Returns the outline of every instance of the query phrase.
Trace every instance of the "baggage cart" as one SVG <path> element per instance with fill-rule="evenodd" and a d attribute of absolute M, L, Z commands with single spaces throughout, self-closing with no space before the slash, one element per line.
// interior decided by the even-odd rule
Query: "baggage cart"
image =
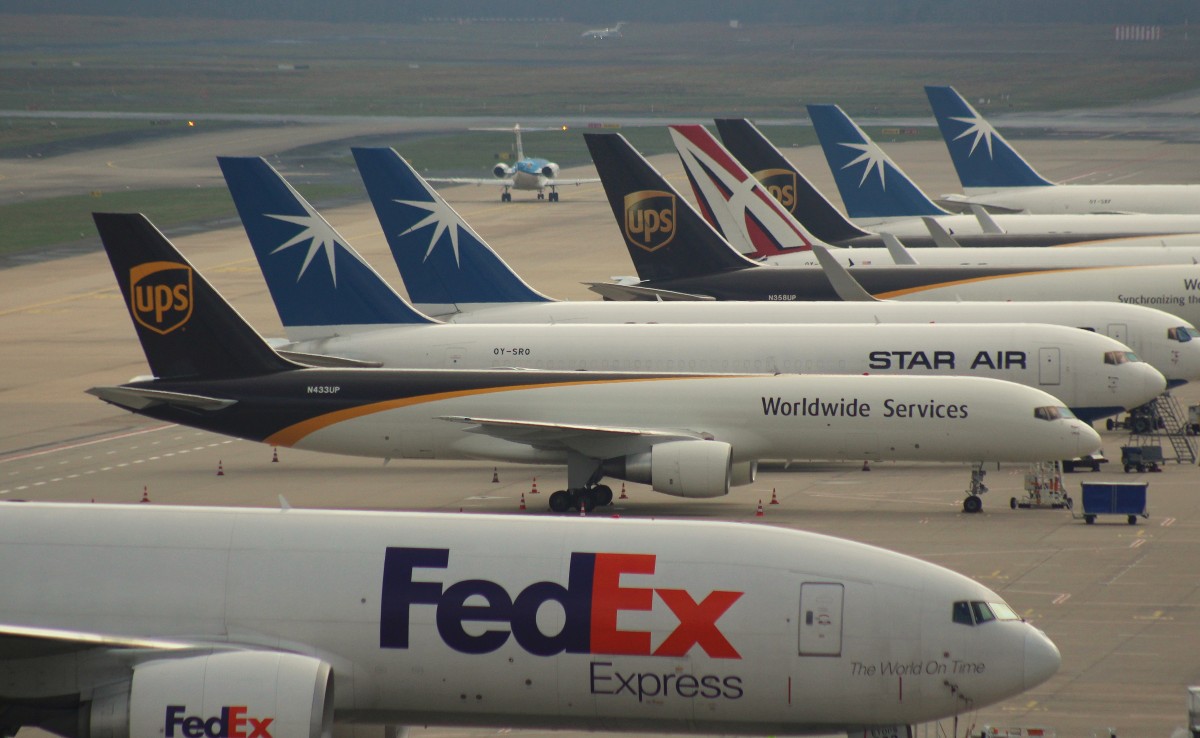
<path fill-rule="evenodd" d="M 1148 519 L 1147 498 L 1148 482 L 1081 482 L 1081 515 L 1087 524 L 1093 524 L 1098 515 L 1125 515 L 1129 525 L 1136 524 L 1138 515 Z"/>
<path fill-rule="evenodd" d="M 1121 446 L 1122 464 L 1125 472 L 1128 473 L 1136 469 L 1137 472 L 1162 472 L 1160 464 L 1164 462 L 1164 458 L 1161 446 L 1155 445 L 1140 445 L 1138 446 Z"/>

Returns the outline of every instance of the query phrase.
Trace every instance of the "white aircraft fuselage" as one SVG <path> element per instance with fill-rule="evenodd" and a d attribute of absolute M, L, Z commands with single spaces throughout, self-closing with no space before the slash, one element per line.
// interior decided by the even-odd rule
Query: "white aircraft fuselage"
<path fill-rule="evenodd" d="M 1047 186 L 992 188 L 964 188 L 965 195 L 945 195 L 940 199 L 953 203 L 975 204 L 1026 214 L 1062 215 L 1073 214 L 1163 214 L 1167 215 L 1195 213 L 1200 206 L 1200 186 L 1176 184 L 1096 185 L 1065 184 Z"/>

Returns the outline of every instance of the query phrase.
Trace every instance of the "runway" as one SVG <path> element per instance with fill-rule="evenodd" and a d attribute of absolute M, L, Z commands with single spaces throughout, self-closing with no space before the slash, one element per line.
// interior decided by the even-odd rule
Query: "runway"
<path fill-rule="evenodd" d="M 611 512 L 624 516 L 720 519 L 802 528 L 881 545 L 944 565 L 980 580 L 1050 635 L 1063 652 L 1063 668 L 1050 682 L 1012 701 L 962 716 L 958 726 L 1046 727 L 1063 736 L 1167 736 L 1186 723 L 1185 687 L 1200 683 L 1200 575 L 1200 501 L 1197 468 L 1169 463 L 1161 474 L 1123 475 L 1117 462 L 1124 435 L 1106 431 L 1104 450 L 1113 461 L 1102 472 L 1066 476 L 1076 498 L 1080 479 L 1148 480 L 1151 518 L 1129 527 L 1121 517 L 1088 526 L 1065 511 L 1009 509 L 1009 498 L 1022 494 L 1023 467 L 990 468 L 984 515 L 966 516 L 960 508 L 969 473 L 965 467 L 927 464 L 813 464 L 765 467 L 757 482 L 718 500 L 681 501 L 631 484 Z M 0 500 L 84 501 L 171 504 L 278 506 L 281 494 L 291 506 L 545 515 L 547 494 L 565 485 L 565 469 L 483 463 L 368 460 L 280 449 L 277 463 L 266 446 L 216 436 L 133 416 L 83 393 L 91 385 L 118 383 L 148 371 L 105 257 L 97 252 L 0 269 L 0 333 L 6 341 L 0 384 Z M 528 193 L 514 193 L 514 203 L 501 205 L 498 187 L 460 187 L 444 193 L 468 221 L 538 290 L 562 299 L 591 299 L 581 282 L 633 272 L 599 185 L 563 189 L 561 203 L 538 202 Z M 1050 177 L 1083 181 L 1193 182 L 1200 146 L 1139 141 L 1021 141 L 1022 152 Z M 284 153 L 293 143 L 282 128 L 272 137 L 198 139 L 178 154 L 168 146 L 111 150 L 45 167 L 45 182 L 60 186 L 65 172 L 81 186 L 115 171 L 175 184 L 220 181 L 214 154 Z M 262 334 L 283 335 L 241 227 L 175 237 L 177 245 Z M 361 204 L 325 212 L 326 217 L 387 278 L 396 273 L 365 195 Z M 952 170 L 941 142 L 887 144 L 888 153 L 933 193 L 956 191 Z M 815 148 L 788 150 L 821 188 L 834 193 L 821 153 Z M 499 730 L 415 729 L 414 736 L 484 736 Z M 676 185 L 685 183 L 677 158 L 662 156 L 653 161 Z M 1200 402 L 1200 385 L 1175 392 L 1184 405 Z M 29 162 L 19 173 L 36 188 L 40 169 Z M 0 181 L 0 200 L 14 184 L 8 175 Z"/>

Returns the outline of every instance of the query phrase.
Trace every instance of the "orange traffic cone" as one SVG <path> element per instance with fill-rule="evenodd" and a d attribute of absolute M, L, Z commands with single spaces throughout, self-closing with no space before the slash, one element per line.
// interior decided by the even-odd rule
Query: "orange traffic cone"
<path fill-rule="evenodd" d="M 526 510 L 526 506 L 525 497 L 524 493 L 522 493 L 520 498 L 520 502 L 519 509 L 523 511 Z"/>
<path fill-rule="evenodd" d="M 494 466 L 493 472 L 492 483 L 499 483 L 498 474 L 498 469 Z"/>
<path fill-rule="evenodd" d="M 626 487 L 624 482 L 622 482 L 621 491 L 618 499 L 628 499 L 626 492 Z"/>
<path fill-rule="evenodd" d="M 869 466 L 868 460 L 864 459 L 863 465 L 862 467 L 862 471 L 867 472 L 871 471 L 870 467 Z"/>
<path fill-rule="evenodd" d="M 218 468 L 217 475 L 219 476 L 223 476 L 224 474 L 222 462 L 220 459 L 218 463 Z"/>
<path fill-rule="evenodd" d="M 273 447 L 273 452 L 272 463 L 278 463 L 279 461 L 278 453 L 277 451 L 277 447 Z"/>
<path fill-rule="evenodd" d="M 775 487 L 772 490 L 772 495 L 771 499 L 769 503 L 771 505 L 776 505 L 780 504 L 777 498 L 776 491 Z"/>
<path fill-rule="evenodd" d="M 539 493 L 537 488 L 536 477 L 533 477 L 532 482 L 531 492 L 530 493 L 531 495 Z"/>
<path fill-rule="evenodd" d="M 763 517 L 764 515 L 763 505 L 761 499 L 760 499 L 758 503 L 757 510 L 755 516 L 758 517 Z"/>
<path fill-rule="evenodd" d="M 143 494 L 141 498 L 140 503 L 149 503 L 151 502 L 148 496 L 148 487 L 144 486 L 143 490 Z"/>

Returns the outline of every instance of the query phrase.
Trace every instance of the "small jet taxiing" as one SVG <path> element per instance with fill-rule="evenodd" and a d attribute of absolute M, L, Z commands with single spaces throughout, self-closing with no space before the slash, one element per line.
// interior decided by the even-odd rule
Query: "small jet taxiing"
<path fill-rule="evenodd" d="M 612 27 L 608 27 L 600 29 L 591 29 L 583 31 L 579 36 L 582 38 L 597 40 L 602 40 L 622 37 L 621 28 L 627 24 L 623 21 L 617 23 Z"/>
<path fill-rule="evenodd" d="M 1140 184 L 1057 184 L 1048 180 L 1035 170 L 974 107 L 951 86 L 926 86 L 925 90 L 963 188 L 966 195 L 944 195 L 940 200 L 944 205 L 957 209 L 980 205 L 993 212 L 1016 212 L 1038 214 L 1119 213 L 1149 213 L 1172 214 L 1200 212 L 1200 185 Z"/>
<path fill-rule="evenodd" d="M 502 131 L 512 132 L 515 136 L 516 161 L 510 166 L 502 162 L 493 166 L 493 173 L 496 179 L 468 178 L 453 177 L 449 178 L 428 178 L 430 182 L 438 183 L 487 185 L 500 184 L 503 188 L 501 202 L 512 202 L 511 189 L 537 191 L 537 200 L 548 199 L 551 203 L 559 200 L 558 186 L 575 186 L 598 182 L 597 178 L 569 179 L 558 179 L 559 165 L 546 159 L 524 156 L 521 132 L 540 129 L 522 129 L 518 123 L 511 128 L 477 128 L 471 130 Z"/>
<path fill-rule="evenodd" d="M 153 375 L 87 391 L 101 399 L 137 414 L 274 445 L 375 458 L 475 459 L 567 465 L 568 488 L 550 495 L 551 509 L 589 508 L 612 500 L 612 489 L 599 483 L 605 476 L 648 484 L 664 494 L 694 498 L 724 496 L 731 486 L 752 483 L 758 459 L 804 459 L 1026 462 L 1079 456 L 1097 450 L 1101 438 L 1048 393 L 1014 383 L 981 377 L 679 374 L 507 370 L 501 371 L 317 368 L 285 359 L 273 350 L 142 215 L 97 213 L 93 216 Z"/>
<path fill-rule="evenodd" d="M 843 734 L 906 735 L 912 726 L 987 707 L 1045 683 L 1062 665 L 1056 645 L 989 588 L 946 568 L 865 544 L 784 528 L 721 522 L 591 519 L 314 510 L 38 503 L 0 505 L 0 736 L 35 727 L 69 738 L 330 738 L 336 725 L 386 725 L 386 735 L 405 735 L 405 726 L 489 726 L 552 730 L 765 735 Z"/>

